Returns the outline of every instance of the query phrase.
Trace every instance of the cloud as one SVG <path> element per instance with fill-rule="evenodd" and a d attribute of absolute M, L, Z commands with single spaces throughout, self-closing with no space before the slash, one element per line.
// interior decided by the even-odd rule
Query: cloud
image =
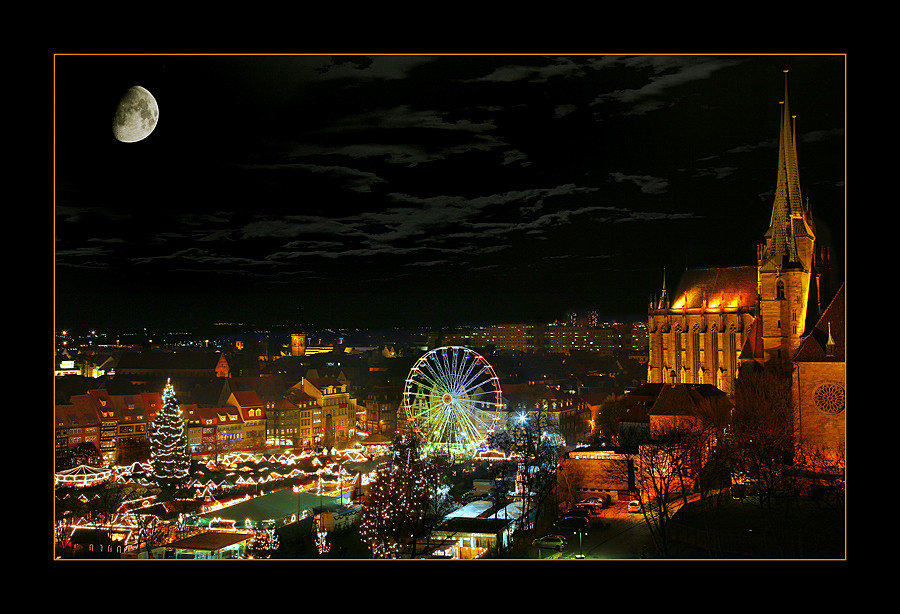
<path fill-rule="evenodd" d="M 112 252 L 102 247 L 80 247 L 72 249 L 59 249 L 55 250 L 55 267 L 61 267 L 96 269 L 108 269 L 112 267 L 109 258 Z"/>
<path fill-rule="evenodd" d="M 394 80 L 407 78 L 411 70 L 423 65 L 436 61 L 440 56 L 410 55 L 371 56 L 340 55 L 321 56 L 316 72 L 324 78 L 335 79 L 349 78 L 356 79 L 381 80 Z"/>
<path fill-rule="evenodd" d="M 725 152 L 729 154 L 742 153 L 749 153 L 761 149 L 770 149 L 778 147 L 778 139 L 767 139 L 753 144 L 740 145 L 729 149 Z M 706 158 L 700 161 L 708 160 L 712 158 Z"/>
<path fill-rule="evenodd" d="M 424 267 L 426 268 L 438 266 L 446 266 L 451 264 L 450 260 L 442 259 L 444 260 L 418 261 L 411 261 L 404 264 L 404 266 L 409 267 Z"/>
<path fill-rule="evenodd" d="M 559 117 L 564 117 L 578 110 L 580 106 L 573 104 L 559 104 L 554 110 L 554 117 L 561 118 Z"/>
<path fill-rule="evenodd" d="M 646 175 L 634 175 L 615 172 L 610 174 L 618 184 L 625 181 L 633 183 L 639 187 L 641 192 L 647 194 L 658 194 L 666 192 L 668 185 L 668 181 L 663 178 Z"/>
<path fill-rule="evenodd" d="M 800 138 L 801 142 L 807 143 L 828 141 L 834 139 L 842 139 L 844 135 L 844 129 L 833 129 L 831 130 L 817 130 L 802 134 Z"/>
<path fill-rule="evenodd" d="M 674 213 L 652 212 L 632 212 L 628 215 L 612 221 L 615 223 L 622 223 L 638 221 L 678 220 L 681 219 L 695 219 L 704 217 L 705 216 L 693 213 Z"/>
<path fill-rule="evenodd" d="M 596 188 L 565 184 L 551 188 L 511 191 L 471 198 L 447 195 L 426 197 L 398 194 L 391 195 L 394 205 L 380 211 L 363 211 L 355 215 L 331 218 L 322 216 L 288 216 L 277 219 L 258 220 L 245 225 L 240 232 L 241 239 L 293 238 L 267 257 L 271 260 L 292 259 L 303 257 L 341 258 L 409 255 L 426 251 L 484 254 L 506 248 L 501 245 L 479 245 L 478 239 L 495 239 L 515 233 L 539 233 L 552 228 L 571 227 L 582 219 L 593 223 L 682 219 L 692 215 L 633 211 L 616 207 L 595 205 L 541 212 L 547 199 L 594 192 Z M 643 191 L 652 193 L 665 183 L 657 177 L 620 175 L 619 181 L 631 181 L 642 187 Z M 460 246 L 459 240 L 470 242 Z"/>
<path fill-rule="evenodd" d="M 471 80 L 477 82 L 511 83 L 525 81 L 537 83 L 542 83 L 556 77 L 584 76 L 584 69 L 573 57 L 549 56 L 542 56 L 549 63 L 542 65 L 531 63 L 509 63 L 494 69 L 487 75 Z"/>
<path fill-rule="evenodd" d="M 613 62 L 631 68 L 645 68 L 653 73 L 640 87 L 620 89 L 598 95 L 595 99 L 594 103 L 616 102 L 629 106 L 628 110 L 621 113 L 624 115 L 643 115 L 671 104 L 668 96 L 671 90 L 697 81 L 709 79 L 715 71 L 739 64 L 741 60 L 727 59 L 714 56 L 686 56 L 648 55 L 622 57 Z"/>
<path fill-rule="evenodd" d="M 192 247 L 167 254 L 151 256 L 131 257 L 130 261 L 135 264 L 146 264 L 161 261 L 171 261 L 180 260 L 205 265 L 205 270 L 211 270 L 207 265 L 216 265 L 215 272 L 221 272 L 220 266 L 238 264 L 248 266 L 258 266 L 268 264 L 264 261 L 241 256 L 216 254 L 207 250 Z"/>
<path fill-rule="evenodd" d="M 509 145 L 491 133 L 498 129 L 493 121 L 475 121 L 464 118 L 450 120 L 448 114 L 436 109 L 415 108 L 408 103 L 391 107 L 383 107 L 341 117 L 325 124 L 310 135 L 325 139 L 326 144 L 307 141 L 295 143 L 287 154 L 292 158 L 308 158 L 316 156 L 344 156 L 353 159 L 379 159 L 391 164 L 415 165 L 421 163 L 442 160 L 472 151 L 487 151 L 505 148 Z"/>
<path fill-rule="evenodd" d="M 362 211 L 352 215 L 332 217 L 312 215 L 270 216 L 245 223 L 235 237 L 241 241 L 254 241 L 270 239 L 290 239 L 264 257 L 268 262 L 291 261 L 300 258 L 364 258 L 408 256 L 420 257 L 413 266 L 424 267 L 429 263 L 441 261 L 422 255 L 439 253 L 462 257 L 495 253 L 509 247 L 492 241 L 478 241 L 507 233 L 567 224 L 574 217 L 600 208 L 595 207 L 546 213 L 530 220 L 543 206 L 547 199 L 591 192 L 596 189 L 565 184 L 549 188 L 511 191 L 471 198 L 448 195 L 421 197 L 405 194 L 391 194 L 392 205 L 382 210 Z M 200 257 L 200 252 L 181 252 L 181 256 Z"/>

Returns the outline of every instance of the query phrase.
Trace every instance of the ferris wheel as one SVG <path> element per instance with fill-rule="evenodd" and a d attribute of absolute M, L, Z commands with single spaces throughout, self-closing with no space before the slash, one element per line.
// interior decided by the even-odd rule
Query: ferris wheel
<path fill-rule="evenodd" d="M 470 457 L 483 447 L 487 436 L 499 422 L 503 403 L 499 380 L 490 364 L 476 352 L 462 346 L 446 346 L 430 350 L 413 365 L 406 380 L 402 401 L 402 407 L 412 428 L 423 435 L 425 448 L 429 452 L 445 453 L 455 457 Z"/>

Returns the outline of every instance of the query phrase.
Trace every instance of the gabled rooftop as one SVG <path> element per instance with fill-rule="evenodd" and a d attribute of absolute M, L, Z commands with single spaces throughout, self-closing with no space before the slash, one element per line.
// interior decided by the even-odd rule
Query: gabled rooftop
<path fill-rule="evenodd" d="M 670 302 L 671 307 L 677 309 L 736 309 L 751 310 L 756 307 L 758 290 L 758 271 L 756 266 L 740 266 L 736 267 L 704 268 L 685 269 Z"/>
<path fill-rule="evenodd" d="M 814 327 L 802 342 L 794 357 L 792 362 L 845 362 L 845 314 L 846 306 L 844 288 L 843 283 L 835 296 Z"/>

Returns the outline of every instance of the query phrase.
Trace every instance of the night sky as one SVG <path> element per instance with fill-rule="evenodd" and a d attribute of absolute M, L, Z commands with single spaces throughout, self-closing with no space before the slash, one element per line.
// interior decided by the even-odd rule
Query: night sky
<path fill-rule="evenodd" d="M 437 326 L 479 322 L 552 321 L 572 309 L 591 309 L 610 315 L 645 317 L 651 295 L 660 292 L 664 271 L 671 289 L 684 267 L 752 265 L 770 218 L 776 174 L 779 115 L 786 68 L 791 112 L 796 113 L 801 186 L 822 236 L 828 234 L 837 254 L 844 252 L 845 56 L 677 55 L 664 56 L 542 55 L 337 56 L 319 55 L 56 55 L 55 60 L 55 158 L 54 285 L 56 328 L 191 327 L 224 321 L 344 327 Z M 118 99 L 133 84 L 149 89 L 160 106 L 159 124 L 149 137 L 133 144 L 116 141 L 111 126 Z"/>

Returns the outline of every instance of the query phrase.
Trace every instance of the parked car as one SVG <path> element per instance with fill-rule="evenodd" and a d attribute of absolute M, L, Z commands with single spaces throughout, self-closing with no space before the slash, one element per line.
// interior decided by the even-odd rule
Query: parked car
<path fill-rule="evenodd" d="M 636 513 L 641 511 L 641 506 L 640 501 L 636 500 L 628 502 L 627 508 L 627 512 L 632 513 Z"/>
<path fill-rule="evenodd" d="M 600 515 L 598 513 L 602 510 L 602 506 L 596 504 L 580 502 L 575 505 L 572 509 L 585 510 L 592 516 Z"/>
<path fill-rule="evenodd" d="M 589 531 L 590 525 L 589 519 L 585 517 L 571 516 L 573 517 L 566 517 L 559 520 L 554 524 L 554 530 L 561 533 L 586 533 Z"/>
<path fill-rule="evenodd" d="M 562 535 L 550 534 L 533 540 L 532 545 L 541 548 L 554 548 L 562 552 L 566 544 L 566 539 Z"/>
<path fill-rule="evenodd" d="M 590 509 L 584 507 L 580 507 L 576 505 L 576 506 L 563 513 L 563 518 L 572 517 L 581 517 L 589 519 L 592 514 Z"/>
<path fill-rule="evenodd" d="M 580 502 L 595 505 L 602 507 L 607 507 L 608 503 L 606 497 L 590 497 Z"/>

